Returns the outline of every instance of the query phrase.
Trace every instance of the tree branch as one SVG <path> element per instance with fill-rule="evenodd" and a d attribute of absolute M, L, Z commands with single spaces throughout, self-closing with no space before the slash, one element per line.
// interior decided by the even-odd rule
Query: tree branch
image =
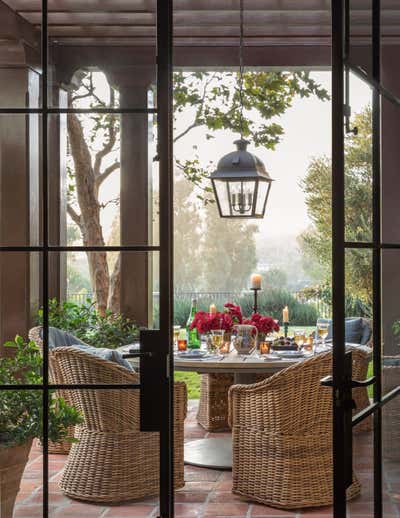
<path fill-rule="evenodd" d="M 105 169 L 103 173 L 97 175 L 96 178 L 96 188 L 99 189 L 100 185 L 116 170 L 120 168 L 120 162 L 116 161 Z"/>
<path fill-rule="evenodd" d="M 81 217 L 73 208 L 70 204 L 67 204 L 67 211 L 69 215 L 76 225 L 81 229 Z"/>
<path fill-rule="evenodd" d="M 108 141 L 104 144 L 103 148 L 96 153 L 93 168 L 95 176 L 97 177 L 102 173 L 100 173 L 102 161 L 105 156 L 112 151 L 114 146 L 116 142 L 115 116 L 111 116 L 108 128 Z"/>

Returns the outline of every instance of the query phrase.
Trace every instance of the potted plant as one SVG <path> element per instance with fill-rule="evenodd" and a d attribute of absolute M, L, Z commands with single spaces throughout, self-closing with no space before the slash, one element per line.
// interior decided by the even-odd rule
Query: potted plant
<path fill-rule="evenodd" d="M 43 439 L 43 393 L 41 389 L 19 390 L 2 389 L 0 394 L 0 518 L 11 518 L 22 475 L 26 465 L 31 447 L 34 438 Z M 0 385 L 38 385 L 42 383 L 42 359 L 38 349 L 34 342 L 25 342 L 22 337 L 17 336 L 14 341 L 6 342 L 4 346 L 14 349 L 12 357 L 0 357 Z M 63 398 L 55 397 L 54 392 L 50 390 L 49 394 L 48 421 L 48 439 L 56 442 L 62 439 L 69 439 L 72 443 L 76 439 L 68 437 L 68 426 L 79 424 L 82 420 L 80 413 L 73 407 L 67 405 Z"/>

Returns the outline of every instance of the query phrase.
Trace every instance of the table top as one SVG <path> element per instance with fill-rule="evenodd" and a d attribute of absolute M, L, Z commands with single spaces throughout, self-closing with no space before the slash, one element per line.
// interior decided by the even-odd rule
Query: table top
<path fill-rule="evenodd" d="M 270 373 L 272 374 L 304 360 L 312 355 L 308 355 L 301 358 L 283 358 L 277 357 L 273 358 L 270 354 L 266 359 L 256 351 L 249 355 L 240 355 L 234 350 L 227 354 L 222 356 L 214 355 L 209 358 L 197 359 L 182 358 L 175 354 L 174 357 L 174 369 L 178 371 L 189 371 L 201 373 Z M 140 364 L 138 358 L 129 359 L 136 370 Z M 122 352 L 126 352 L 126 346 L 118 349 Z M 346 344 L 347 345 L 361 347 L 354 344 Z M 365 347 L 370 352 L 371 350 Z"/>

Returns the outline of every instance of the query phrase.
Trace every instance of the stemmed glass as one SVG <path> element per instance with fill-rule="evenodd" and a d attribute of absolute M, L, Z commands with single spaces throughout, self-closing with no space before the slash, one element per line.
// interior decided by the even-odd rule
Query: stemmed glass
<path fill-rule="evenodd" d="M 325 348 L 325 341 L 328 334 L 329 328 L 329 323 L 325 322 L 318 322 L 317 325 L 317 333 L 318 339 L 322 341 L 322 347 Z"/>

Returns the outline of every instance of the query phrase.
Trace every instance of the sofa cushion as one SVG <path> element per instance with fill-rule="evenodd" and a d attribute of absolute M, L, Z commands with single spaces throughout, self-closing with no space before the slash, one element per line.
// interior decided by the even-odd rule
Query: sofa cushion
<path fill-rule="evenodd" d="M 345 342 L 365 345 L 368 341 L 370 337 L 371 333 L 370 331 L 368 335 L 368 330 L 364 330 L 364 320 L 360 317 L 350 317 L 345 319 Z M 320 322 L 325 322 L 329 323 L 329 326 L 327 340 L 332 339 L 333 332 L 332 319 L 324 319 L 322 318 L 317 320 Z M 365 342 L 361 340 L 366 340 Z M 368 339 L 365 338 L 368 336 Z"/>
<path fill-rule="evenodd" d="M 52 349 L 59 347 L 67 347 L 72 346 L 83 350 L 89 354 L 114 362 L 126 368 L 131 371 L 134 371 L 130 363 L 125 359 L 124 359 L 119 351 L 113 349 L 92 347 L 70 333 L 64 331 L 54 327 L 49 327 L 49 348 Z M 41 332 L 41 336 L 43 339 L 43 329 Z"/>

